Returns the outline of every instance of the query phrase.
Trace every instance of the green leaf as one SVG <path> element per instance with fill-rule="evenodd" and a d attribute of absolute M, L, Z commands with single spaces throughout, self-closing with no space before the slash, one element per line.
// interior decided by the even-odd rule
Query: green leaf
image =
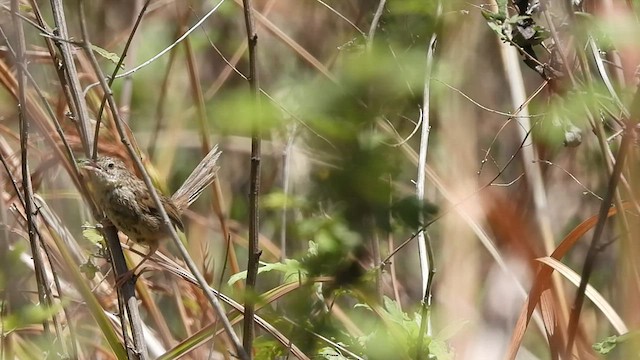
<path fill-rule="evenodd" d="M 33 13 L 33 9 L 30 5 L 26 4 L 19 4 L 19 11 L 22 13 L 27 13 L 31 14 Z"/>
<path fill-rule="evenodd" d="M 38 305 L 27 305 L 20 308 L 2 319 L 1 323 L 5 331 L 11 330 L 29 325 L 41 323 L 45 320 L 50 319 L 55 314 L 59 312 L 62 308 L 62 303 L 55 303 L 50 307 L 45 307 Z"/>
<path fill-rule="evenodd" d="M 393 300 L 385 296 L 383 300 L 385 309 L 386 309 L 389 316 L 391 320 L 396 322 L 403 325 L 406 321 L 410 321 L 408 315 L 402 311 L 397 303 Z"/>
<path fill-rule="evenodd" d="M 94 279 L 97 272 L 99 272 L 99 268 L 94 264 L 91 258 L 89 258 L 86 263 L 80 265 L 80 272 L 83 273 L 88 280 L 92 280 Z"/>
<path fill-rule="evenodd" d="M 484 18 L 490 23 L 495 23 L 499 25 L 500 25 L 505 21 L 506 17 L 506 16 L 502 15 L 499 13 L 495 13 L 491 11 L 485 9 L 481 9 L 481 13 Z"/>
<path fill-rule="evenodd" d="M 600 342 L 594 344 L 592 347 L 596 352 L 602 355 L 606 355 L 614 349 L 618 343 L 618 336 L 614 335 L 606 338 Z"/>
<path fill-rule="evenodd" d="M 93 226 L 86 222 L 83 226 L 84 230 L 82 231 L 83 237 L 89 241 L 94 244 L 98 244 L 104 241 L 104 239 L 101 233 Z"/>
<path fill-rule="evenodd" d="M 91 46 L 92 50 L 98 54 L 102 57 L 114 63 L 114 64 L 118 64 L 120 60 L 120 56 L 114 53 L 112 53 L 108 51 L 93 44 Z M 124 64 L 121 64 L 121 68 L 124 69 Z"/>
<path fill-rule="evenodd" d="M 339 352 L 335 349 L 331 347 L 325 347 L 320 350 L 318 354 L 319 355 L 324 359 L 331 360 L 347 360 L 351 358 L 349 358 L 344 356 Z"/>
<path fill-rule="evenodd" d="M 228 285 L 232 285 L 241 280 L 245 280 L 247 276 L 247 271 L 245 270 L 246 271 L 242 271 L 231 276 L 230 277 L 227 283 Z"/>
<path fill-rule="evenodd" d="M 300 197 L 296 197 L 288 196 L 281 192 L 276 192 L 265 195 L 261 200 L 261 205 L 266 209 L 277 209 L 277 210 L 286 208 L 291 209 L 295 209 L 303 207 L 306 205 L 306 201 Z"/>
<path fill-rule="evenodd" d="M 452 352 L 444 341 L 437 339 L 432 339 L 429 344 L 428 349 L 429 347 L 429 355 L 434 357 L 439 360 L 454 360 L 454 353 Z"/>
<path fill-rule="evenodd" d="M 443 341 L 449 340 L 452 337 L 461 331 L 463 328 L 469 324 L 469 321 L 460 321 L 456 322 L 453 322 L 449 324 L 444 328 L 438 332 L 438 334 L 433 338 Z"/>
<path fill-rule="evenodd" d="M 281 263 L 280 262 L 274 263 L 270 263 L 260 262 L 261 266 L 258 270 L 258 274 L 273 271 L 278 271 L 287 274 L 300 271 L 301 267 L 299 262 L 295 260 L 288 259 Z M 242 271 L 231 276 L 228 281 L 228 285 L 232 285 L 238 281 L 246 279 L 247 275 L 247 271 Z"/>
<path fill-rule="evenodd" d="M 531 17 L 527 15 L 525 16 L 520 15 L 516 15 L 506 19 L 506 23 L 514 25 L 521 21 L 523 21 L 531 18 Z"/>
<path fill-rule="evenodd" d="M 504 29 L 503 25 L 500 23 L 492 21 L 488 21 L 487 23 L 490 28 L 499 36 L 501 40 L 505 41 L 507 38 L 503 31 Z"/>
<path fill-rule="evenodd" d="M 501 16 L 506 18 L 507 14 L 507 0 L 496 0 L 497 5 L 498 9 L 498 14 Z"/>

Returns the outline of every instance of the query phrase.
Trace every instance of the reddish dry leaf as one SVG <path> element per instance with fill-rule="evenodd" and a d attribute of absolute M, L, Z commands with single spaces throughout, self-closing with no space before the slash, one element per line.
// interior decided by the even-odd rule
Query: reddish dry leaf
<path fill-rule="evenodd" d="M 513 332 L 512 337 L 505 355 L 505 359 L 513 360 L 516 356 L 521 344 L 533 313 L 540 299 L 542 292 L 550 287 L 553 269 L 549 267 L 543 266 L 537 273 L 528 297 L 524 304 Z M 572 248 L 585 233 L 595 226 L 598 220 L 598 216 L 594 215 L 580 224 L 567 235 L 551 255 L 551 257 L 558 260 L 565 256 L 568 251 Z M 617 214 L 617 208 L 611 208 L 608 213 L 607 218 Z M 629 208 L 630 204 L 626 203 L 623 205 L 625 210 Z"/>

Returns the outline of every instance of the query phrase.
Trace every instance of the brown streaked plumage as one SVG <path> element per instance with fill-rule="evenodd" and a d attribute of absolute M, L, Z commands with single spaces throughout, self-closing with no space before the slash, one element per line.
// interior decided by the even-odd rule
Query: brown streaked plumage
<path fill-rule="evenodd" d="M 170 236 L 163 223 L 162 219 L 145 183 L 134 175 L 121 160 L 110 157 L 99 157 L 95 160 L 85 160 L 80 164 L 81 168 L 87 172 L 93 184 L 95 201 L 115 227 L 129 237 L 132 241 L 149 246 L 149 252 L 137 266 L 126 274 L 127 278 L 133 274 L 137 268 L 155 253 L 159 246 L 160 241 Z M 161 202 L 173 225 L 183 231 L 184 225 L 181 219 L 182 212 L 196 200 L 206 187 L 212 183 L 215 178 L 218 168 L 216 164 L 220 154 L 216 146 L 204 158 L 178 190 L 169 198 L 158 192 Z M 120 284 L 126 278 L 117 280 Z"/>

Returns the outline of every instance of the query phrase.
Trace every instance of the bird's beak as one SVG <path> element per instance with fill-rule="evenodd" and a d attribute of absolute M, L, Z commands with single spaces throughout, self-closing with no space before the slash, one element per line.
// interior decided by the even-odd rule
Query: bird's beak
<path fill-rule="evenodd" d="M 84 170 L 93 171 L 95 171 L 94 172 L 99 170 L 99 167 L 95 161 L 91 159 L 83 159 L 76 162 L 78 163 L 78 167 Z"/>

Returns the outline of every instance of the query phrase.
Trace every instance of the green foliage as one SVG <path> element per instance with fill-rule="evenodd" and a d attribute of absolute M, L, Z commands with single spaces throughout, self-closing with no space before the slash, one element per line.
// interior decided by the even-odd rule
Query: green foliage
<path fill-rule="evenodd" d="M 593 344 L 592 347 L 596 352 L 602 355 L 610 355 L 614 350 L 623 352 L 626 350 L 630 353 L 633 353 L 637 355 L 637 347 L 639 343 L 640 337 L 640 331 L 636 330 L 628 332 L 622 335 L 616 335 L 610 336 L 597 343 Z M 629 348 L 628 350 L 625 348 Z"/>
<path fill-rule="evenodd" d="M 90 257 L 85 263 L 80 265 L 80 272 L 83 273 L 88 280 L 92 280 L 96 277 L 95 276 L 99 271 L 99 269 L 92 260 Z"/>
<path fill-rule="evenodd" d="M 381 317 L 381 321 L 372 332 L 359 340 L 365 353 L 376 359 L 395 358 L 416 358 L 419 351 L 424 359 L 430 357 L 440 360 L 449 360 L 454 358 L 454 354 L 446 343 L 449 338 L 459 331 L 464 324 L 457 324 L 445 329 L 436 336 L 430 338 L 425 334 L 420 334 L 421 316 L 417 312 L 410 316 L 401 310 L 397 303 L 385 296 L 384 301 L 384 307 L 375 310 Z M 422 348 L 417 350 L 418 336 L 423 336 Z M 368 305 L 360 304 L 359 307 L 373 311 Z"/>
<path fill-rule="evenodd" d="M 513 42 L 521 47 L 525 47 L 540 44 L 545 40 L 549 38 L 550 34 L 548 30 L 534 22 L 530 16 L 520 15 L 509 16 L 506 7 L 506 0 L 498 1 L 499 5 L 499 10 L 497 13 L 484 9 L 480 12 L 487 21 L 488 26 L 496 33 L 503 42 Z"/>
<path fill-rule="evenodd" d="M 261 336 L 254 339 L 254 358 L 257 360 L 264 360 L 275 359 L 286 354 L 281 344 L 269 337 Z"/>
<path fill-rule="evenodd" d="M 259 262 L 262 266 L 258 268 L 258 274 L 274 271 L 280 272 L 284 274 L 283 278 L 285 282 L 298 281 L 298 275 L 301 271 L 300 263 L 296 260 L 287 259 L 282 262 L 272 263 Z M 246 279 L 247 275 L 247 271 L 242 271 L 231 276 L 228 281 L 228 285 L 232 285 L 238 281 Z"/>
<path fill-rule="evenodd" d="M 101 233 L 94 226 L 87 222 L 86 222 L 82 225 L 83 229 L 82 234 L 84 238 L 93 244 L 97 244 L 105 242 L 104 241 L 104 239 Z"/>
<path fill-rule="evenodd" d="M 232 135 L 251 136 L 253 130 L 257 129 L 266 136 L 272 131 L 278 128 L 282 125 L 282 113 L 270 103 L 266 101 L 262 101 L 260 105 L 256 104 L 250 92 L 245 89 L 227 92 L 216 101 L 211 103 L 208 107 L 209 113 L 209 118 L 219 133 L 226 135 Z"/>
<path fill-rule="evenodd" d="M 332 215 L 342 217 L 353 231 L 360 232 L 367 227 L 366 222 L 374 219 L 382 229 L 389 229 L 390 199 L 398 199 L 392 193 L 390 181 L 400 174 L 403 158 L 399 149 L 387 145 L 395 140 L 377 128 L 376 122 L 384 120 L 384 114 L 402 114 L 415 110 L 415 94 L 421 91 L 423 75 L 424 58 L 420 52 L 408 51 L 401 57 L 393 57 L 387 52 L 373 51 L 370 57 L 360 54 L 345 56 L 343 70 L 339 75 L 342 91 L 336 91 L 333 83 L 327 82 L 302 91 L 309 95 L 300 100 L 305 104 L 302 112 L 308 115 L 310 119 L 308 123 L 319 137 L 310 138 L 309 145 L 324 153 L 324 160 L 332 165 L 314 173 L 312 178 L 313 184 L 311 198 L 326 206 L 330 206 Z"/>
<path fill-rule="evenodd" d="M 342 354 L 336 349 L 332 347 L 327 347 L 320 349 L 319 353 L 318 354 L 322 359 L 331 360 L 348 360 L 351 358 L 347 357 L 346 357 Z"/>
<path fill-rule="evenodd" d="M 16 243 L 13 249 L 9 249 L 0 260 L 1 260 L 4 265 L 1 269 L 0 274 L 0 289 L 6 289 L 8 281 L 15 281 L 19 279 L 28 272 L 25 267 L 20 258 L 27 250 L 27 246 L 26 243 Z M 10 273 L 4 270 L 7 269 L 11 269 Z"/>
<path fill-rule="evenodd" d="M 600 18 L 587 13 L 578 13 L 579 27 L 580 33 L 587 34 L 594 38 L 600 49 L 605 50 L 613 49 L 636 44 L 633 40 L 640 36 L 640 26 L 634 19 L 623 17 L 617 18 L 615 21 L 610 18 Z"/>
<path fill-rule="evenodd" d="M 12 313 L 0 319 L 4 331 L 12 331 L 18 328 L 24 327 L 29 325 L 40 324 L 44 321 L 48 321 L 52 316 L 61 311 L 62 305 L 56 302 L 53 306 L 49 307 L 33 304 L 22 306 L 17 309 L 13 309 Z"/>
<path fill-rule="evenodd" d="M 543 120 L 539 123 L 535 133 L 537 139 L 545 142 L 549 144 L 563 144 L 569 146 L 577 146 L 582 140 L 582 129 L 589 127 L 588 116 L 591 114 L 600 114 L 601 117 L 606 118 L 610 113 L 614 113 L 617 106 L 604 85 L 600 84 L 595 84 L 588 88 L 580 87 L 571 91 L 564 97 L 555 96 L 549 105 L 545 106 L 546 114 Z"/>
<path fill-rule="evenodd" d="M 308 209 L 310 205 L 303 197 L 296 197 L 288 196 L 281 192 L 276 191 L 265 195 L 261 199 L 261 206 L 265 209 L 282 209 L 286 207 L 290 209 Z"/>
<path fill-rule="evenodd" d="M 593 344 L 592 348 L 598 353 L 602 355 L 606 355 L 612 351 L 617 346 L 619 337 L 614 335 L 606 338 L 601 341 L 594 344 Z"/>

